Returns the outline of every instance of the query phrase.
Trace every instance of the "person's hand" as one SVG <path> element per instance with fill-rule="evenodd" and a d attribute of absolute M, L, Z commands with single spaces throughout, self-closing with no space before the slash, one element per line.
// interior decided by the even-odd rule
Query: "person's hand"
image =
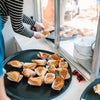
<path fill-rule="evenodd" d="M 4 96 L 0 98 L 0 100 L 12 100 L 6 95 L 2 95 Z"/>
<path fill-rule="evenodd" d="M 35 26 L 34 24 L 35 27 L 40 29 L 43 30 L 44 30 L 44 25 L 42 23 L 36 22 L 35 22 Z"/>
<path fill-rule="evenodd" d="M 6 98 L 2 100 L 12 100 L 8 97 L 4 97 Z"/>
<path fill-rule="evenodd" d="M 35 32 L 34 30 L 34 35 L 33 36 L 37 39 L 45 38 L 46 37 L 42 34 L 38 32 Z"/>
<path fill-rule="evenodd" d="M 6 97 L 1 99 L 0 100 L 12 100 L 10 98 Z"/>

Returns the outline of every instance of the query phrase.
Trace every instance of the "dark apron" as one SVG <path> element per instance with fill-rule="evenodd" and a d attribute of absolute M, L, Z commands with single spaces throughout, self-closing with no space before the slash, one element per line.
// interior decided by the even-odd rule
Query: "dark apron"
<path fill-rule="evenodd" d="M 4 45 L 3 41 L 4 43 L 3 39 L 2 30 L 3 27 L 2 26 L 1 14 L 0 16 L 0 76 L 3 75 L 3 63 L 2 63 L 4 59 L 4 48 L 3 43 Z"/>

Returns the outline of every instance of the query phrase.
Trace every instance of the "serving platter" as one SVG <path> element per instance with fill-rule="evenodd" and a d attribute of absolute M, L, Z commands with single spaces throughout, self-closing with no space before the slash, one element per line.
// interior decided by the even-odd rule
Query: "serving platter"
<path fill-rule="evenodd" d="M 68 63 L 68 69 L 70 76 L 70 78 L 66 80 L 65 81 L 63 88 L 60 91 L 54 90 L 51 88 L 51 85 L 48 85 L 44 83 L 39 87 L 40 86 L 32 86 L 28 85 L 27 80 L 28 82 L 28 78 L 27 78 L 23 76 L 22 80 L 18 83 L 13 82 L 8 80 L 6 75 L 4 76 L 5 86 L 7 94 L 11 96 L 12 97 L 13 97 L 18 100 L 51 100 L 51 99 L 56 97 L 63 93 L 69 86 L 71 82 L 72 77 L 72 73 L 70 65 Z M 30 60 L 35 59 L 41 59 L 38 57 L 38 53 L 39 51 L 42 52 L 50 54 L 53 54 L 53 52 L 51 52 L 43 50 L 26 50 L 24 51 L 18 52 L 10 56 L 6 59 L 5 58 L 4 64 L 4 68 L 5 68 L 7 72 L 12 71 L 16 71 L 20 72 L 21 75 L 22 73 L 23 68 L 21 67 L 20 69 L 12 67 L 6 63 L 12 60 L 18 60 L 22 62 L 33 62 Z M 56 72 L 55 75 L 58 75 L 58 72 Z M 46 59 L 47 61 L 50 59 Z M 45 66 L 46 68 L 46 65 Z"/>
<path fill-rule="evenodd" d="M 63 36 L 67 34 L 67 32 L 64 33 L 66 34 L 60 35 L 59 39 L 60 41 L 64 41 L 76 38 L 78 34 L 77 32 L 77 34 L 73 34 L 72 36 L 67 37 Z M 53 43 L 55 39 L 55 31 L 53 31 L 49 33 L 51 34 L 47 36 L 46 39 L 48 39 L 52 41 Z"/>
<path fill-rule="evenodd" d="M 94 92 L 93 87 L 97 85 L 98 84 L 100 84 L 100 78 L 98 79 L 97 79 L 90 84 L 84 91 L 81 96 L 80 100 L 100 100 L 100 95 L 98 95 L 98 94 Z"/>

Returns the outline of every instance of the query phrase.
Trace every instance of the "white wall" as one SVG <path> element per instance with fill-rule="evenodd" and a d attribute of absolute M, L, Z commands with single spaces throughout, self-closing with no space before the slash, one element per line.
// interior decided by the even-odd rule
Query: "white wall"
<path fill-rule="evenodd" d="M 6 57 L 14 53 L 15 51 L 16 53 L 16 48 L 15 44 L 13 40 L 14 33 L 11 26 L 10 20 L 8 20 L 4 27 L 3 32 L 4 39 L 5 43 L 5 51 Z"/>
<path fill-rule="evenodd" d="M 33 15 L 33 10 L 34 12 L 33 7 L 33 1 L 35 0 L 24 0 L 24 14 L 25 14 L 29 16 Z"/>
<path fill-rule="evenodd" d="M 5 25 L 3 30 L 3 34 L 5 42 L 5 49 L 6 57 L 7 57 L 16 52 L 16 46 L 13 38 L 15 34 L 15 33 L 12 29 L 10 21 L 10 18 Z M 24 13 L 28 16 L 32 16 L 33 14 L 33 0 L 24 0 Z M 26 24 L 25 26 L 27 27 Z"/>

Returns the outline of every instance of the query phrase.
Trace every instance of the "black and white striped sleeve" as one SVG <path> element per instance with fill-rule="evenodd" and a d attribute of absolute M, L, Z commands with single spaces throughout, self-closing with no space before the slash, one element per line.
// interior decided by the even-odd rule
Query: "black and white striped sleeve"
<path fill-rule="evenodd" d="M 8 16 L 3 16 L 2 19 L 2 25 L 4 25 L 8 20 Z"/>
<path fill-rule="evenodd" d="M 7 0 L 7 5 L 9 13 L 9 14 L 11 21 L 12 27 L 15 32 L 28 37 L 32 37 L 34 32 L 30 30 L 29 30 L 23 26 L 23 0 Z"/>
<path fill-rule="evenodd" d="M 23 22 L 32 26 L 34 26 L 35 22 L 35 21 L 24 14 L 23 15 Z"/>

